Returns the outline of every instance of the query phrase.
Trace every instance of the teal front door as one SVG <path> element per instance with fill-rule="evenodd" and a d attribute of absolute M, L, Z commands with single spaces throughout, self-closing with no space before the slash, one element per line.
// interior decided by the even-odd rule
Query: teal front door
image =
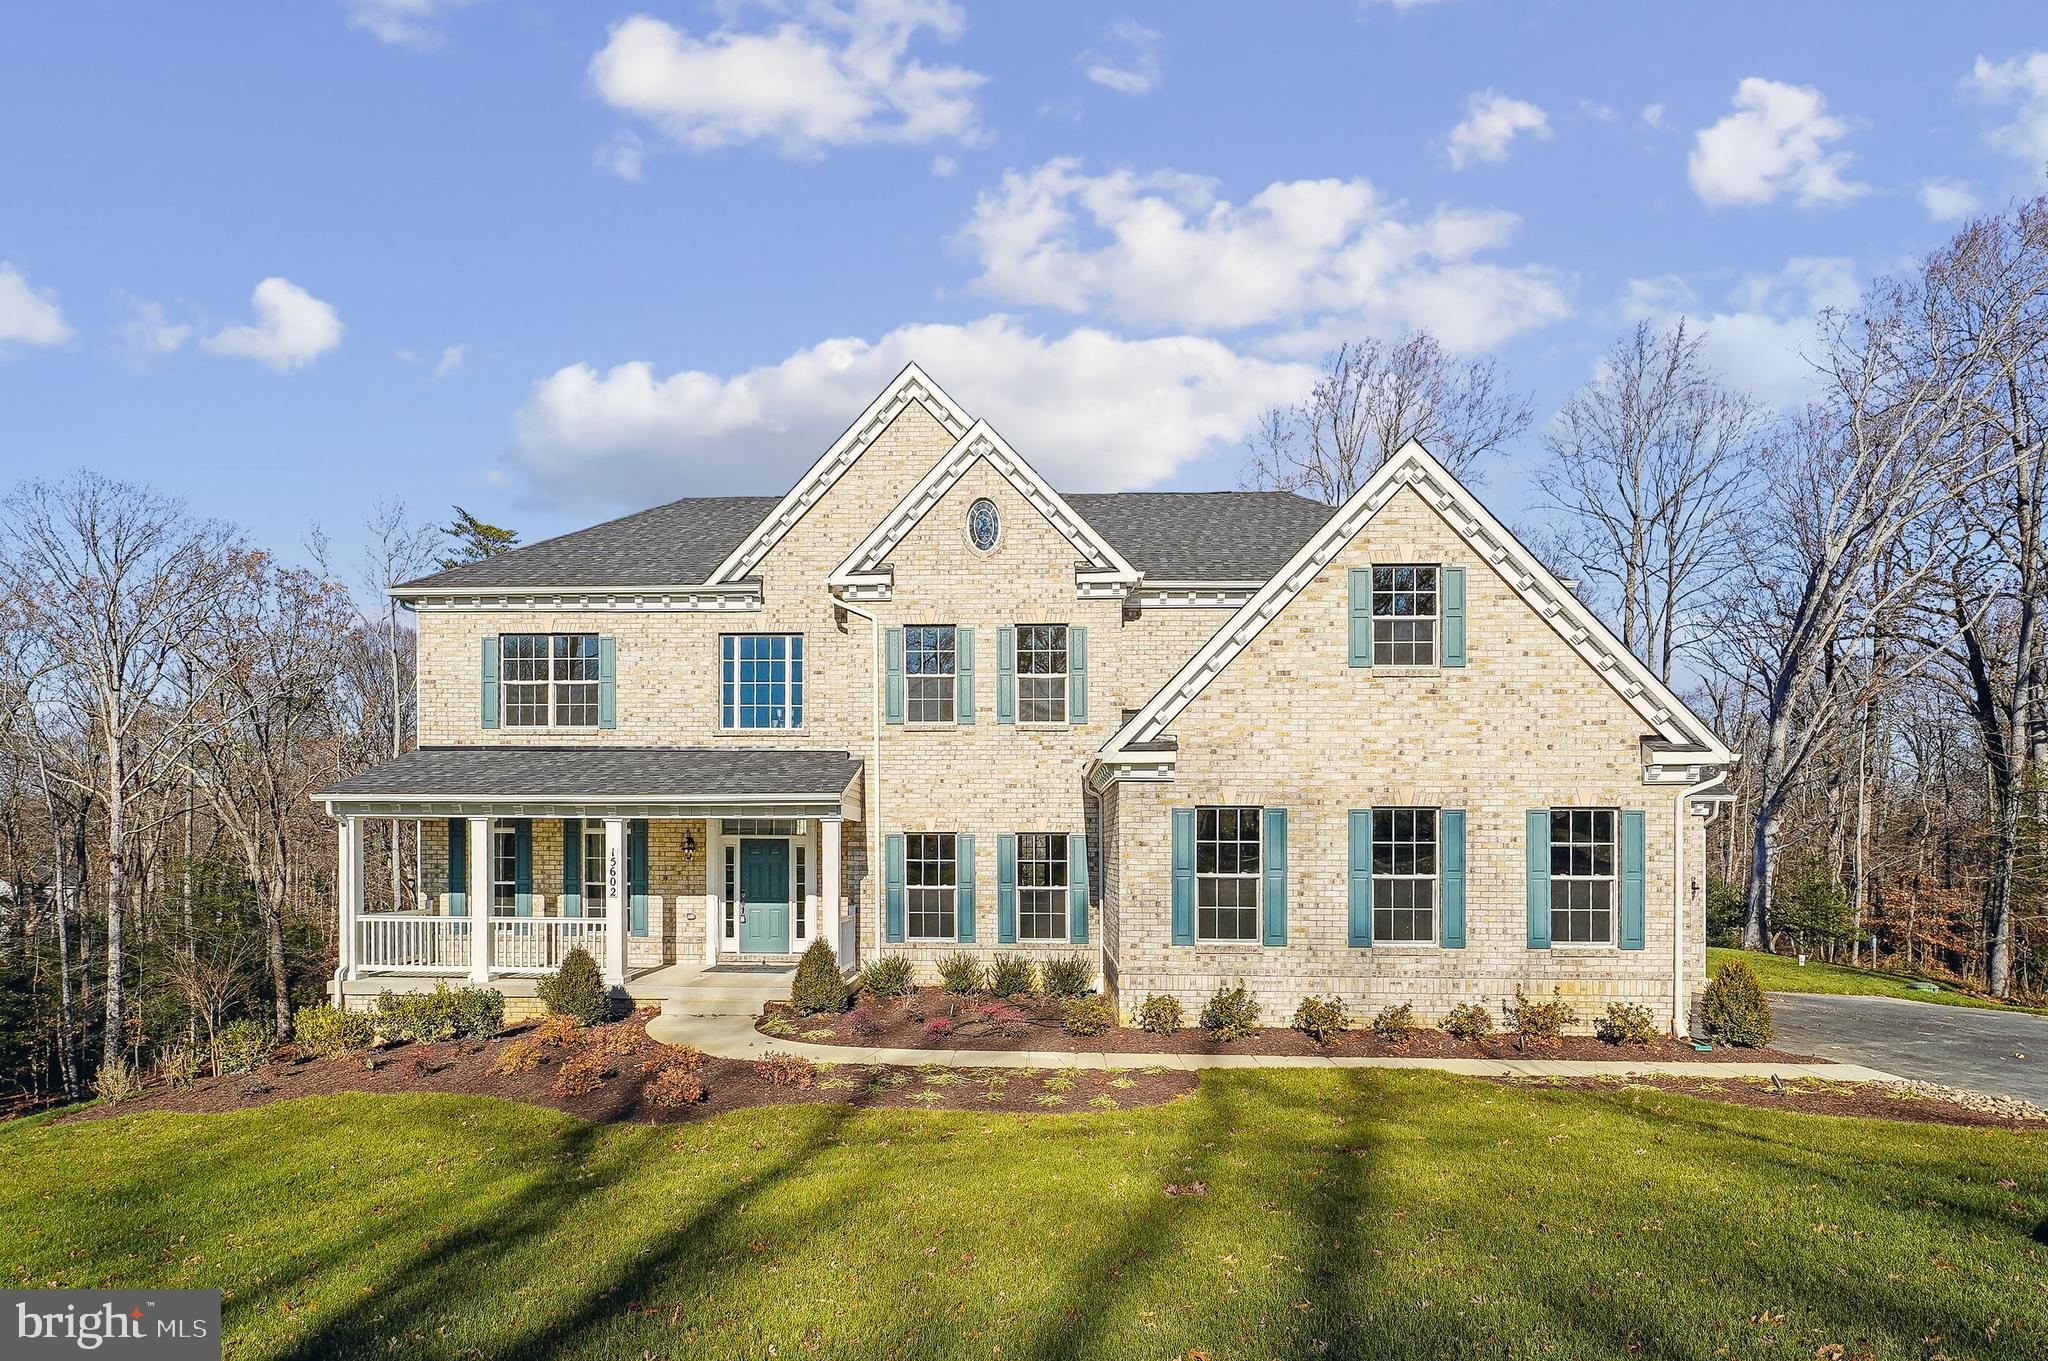
<path fill-rule="evenodd" d="M 787 953 L 789 949 L 790 890 L 789 847 L 785 840 L 742 840 L 740 860 L 741 917 L 738 946 L 742 953 Z"/>

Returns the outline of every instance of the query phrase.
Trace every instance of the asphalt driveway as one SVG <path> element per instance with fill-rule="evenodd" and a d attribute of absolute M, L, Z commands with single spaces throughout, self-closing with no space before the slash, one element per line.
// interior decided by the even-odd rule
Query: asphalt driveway
<path fill-rule="evenodd" d="M 1769 994 L 1776 1030 L 1775 1047 L 1791 1052 L 1864 1064 L 1893 1074 L 2048 1105 L 2048 1017 L 1871 996 L 1773 993 Z"/>

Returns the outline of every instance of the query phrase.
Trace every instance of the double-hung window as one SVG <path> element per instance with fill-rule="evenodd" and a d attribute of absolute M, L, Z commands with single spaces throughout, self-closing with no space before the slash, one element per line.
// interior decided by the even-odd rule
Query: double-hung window
<path fill-rule="evenodd" d="M 728 730 L 801 729 L 804 721 L 804 640 L 800 634 L 727 634 L 721 636 L 721 726 Z"/>
<path fill-rule="evenodd" d="M 1611 943 L 1614 938 L 1614 910 L 1616 891 L 1616 811 L 1609 809 L 1552 809 L 1550 813 L 1550 892 L 1551 936 L 1553 943 Z"/>
<path fill-rule="evenodd" d="M 1068 720 L 1069 652 L 1068 626 L 1062 624 L 1018 625 L 1016 632 L 1016 658 L 1018 717 L 1021 723 L 1062 723 Z"/>
<path fill-rule="evenodd" d="M 1375 665 L 1434 665 L 1438 662 L 1439 590 L 1439 568 L 1433 565 L 1375 566 L 1372 570 L 1372 660 Z"/>
<path fill-rule="evenodd" d="M 913 625 L 904 629 L 905 675 L 907 690 L 907 718 L 912 723 L 950 723 L 956 720 L 957 638 L 955 625 Z"/>
<path fill-rule="evenodd" d="M 1253 942 L 1260 940 L 1259 887 L 1261 864 L 1261 809 L 1256 807 L 1202 807 L 1195 810 L 1196 939 L 1200 941 Z"/>
<path fill-rule="evenodd" d="M 518 852 L 517 826 L 499 824 L 492 827 L 491 854 L 491 904 L 493 916 L 511 916 L 516 914 L 517 904 Z"/>
<path fill-rule="evenodd" d="M 597 727 L 599 722 L 599 654 L 597 634 L 507 634 L 500 637 L 505 724 L 511 726 Z"/>
<path fill-rule="evenodd" d="M 605 915 L 608 894 L 607 888 L 606 841 L 603 821 L 586 820 L 582 830 L 581 870 L 583 883 L 582 887 L 581 910 L 584 917 L 601 917 Z"/>
<path fill-rule="evenodd" d="M 1016 836 L 1017 936 L 1022 941 L 1065 942 L 1068 934 L 1069 897 L 1069 839 L 1066 834 L 1024 832 Z"/>
<path fill-rule="evenodd" d="M 913 940 L 953 940 L 956 932 L 956 836 L 951 833 L 911 833 L 905 835 L 905 884 L 908 937 Z"/>
<path fill-rule="evenodd" d="M 1438 810 L 1431 808 L 1380 808 L 1373 810 L 1372 873 L 1373 942 L 1430 944 L 1437 939 L 1438 845 Z"/>

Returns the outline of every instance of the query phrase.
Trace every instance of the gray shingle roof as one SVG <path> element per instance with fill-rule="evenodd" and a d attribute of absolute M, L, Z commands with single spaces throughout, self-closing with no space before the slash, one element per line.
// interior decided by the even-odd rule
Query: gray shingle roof
<path fill-rule="evenodd" d="M 701 583 L 779 502 L 781 498 L 752 496 L 682 499 L 405 583 L 413 587 L 539 587 L 684 585 Z"/>
<path fill-rule="evenodd" d="M 1334 508 L 1287 492 L 1136 492 L 1101 494 L 1070 494 L 1064 499 L 1149 579 L 1197 581 L 1263 581 L 1279 569 L 1334 513 Z"/>
<path fill-rule="evenodd" d="M 688 797 L 706 799 L 780 795 L 838 795 L 846 789 L 862 765 L 846 751 L 740 748 L 432 747 L 419 749 L 321 791 L 316 797 L 366 798 L 412 795 L 439 797 L 522 796 L 569 798 L 598 796 L 657 799 Z"/>

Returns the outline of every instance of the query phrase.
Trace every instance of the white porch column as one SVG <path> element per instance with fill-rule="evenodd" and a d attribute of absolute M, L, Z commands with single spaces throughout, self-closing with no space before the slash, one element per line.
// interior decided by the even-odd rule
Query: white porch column
<path fill-rule="evenodd" d="M 605 956 L 603 963 L 603 981 L 611 985 L 624 985 L 626 973 L 626 945 L 628 932 L 626 855 L 627 849 L 626 823 L 624 819 L 608 818 L 604 820 L 606 905 Z"/>
<path fill-rule="evenodd" d="M 491 818 L 473 817 L 467 819 L 468 852 L 465 886 L 471 935 L 471 981 L 479 985 L 487 983 L 490 977 L 490 947 L 492 931 L 492 901 Z"/>
<path fill-rule="evenodd" d="M 844 906 L 842 899 L 842 822 L 839 818 L 821 819 L 818 881 L 819 889 L 818 917 L 814 929 L 814 938 L 828 940 L 837 956 L 846 942 L 843 930 Z"/>
<path fill-rule="evenodd" d="M 343 979 L 353 980 L 358 976 L 360 963 L 358 956 L 358 919 L 362 911 L 364 891 L 364 846 L 363 819 L 348 814 L 339 823 L 339 869 L 338 884 L 340 903 L 338 962 Z"/>

